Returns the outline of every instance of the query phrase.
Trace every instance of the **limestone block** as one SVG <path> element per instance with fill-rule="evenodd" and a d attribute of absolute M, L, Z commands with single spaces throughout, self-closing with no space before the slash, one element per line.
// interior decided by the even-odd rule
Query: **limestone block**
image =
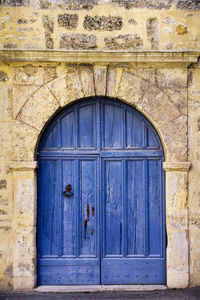
<path fill-rule="evenodd" d="M 200 173 L 200 168 L 199 159 L 197 162 L 193 160 L 193 168 L 189 173 L 189 184 L 188 188 L 189 190 L 188 201 L 188 205 L 189 209 L 193 210 L 196 209 L 198 213 L 199 210 L 200 212 L 200 187 L 199 183 Z M 196 166 L 198 163 L 199 167 L 197 168 Z"/>
<path fill-rule="evenodd" d="M 14 70 L 14 82 L 17 84 L 29 84 L 42 85 L 44 82 L 44 68 L 43 68 L 36 66 L 28 65 L 26 65 L 22 67 L 15 67 Z"/>
<path fill-rule="evenodd" d="M 175 106 L 180 113 L 180 114 L 185 115 L 187 115 L 187 109 L 188 111 L 187 104 L 187 89 L 185 88 L 179 88 L 176 87 L 172 88 L 166 88 L 164 89 L 165 93 L 169 96 L 171 102 L 174 103 Z"/>
<path fill-rule="evenodd" d="M 0 6 L 15 6 L 13 7 L 17 6 L 15 7 L 22 6 L 26 6 L 24 7 L 28 6 L 28 1 L 26 0 L 4 0 L 6 1 L 1 1 Z"/>
<path fill-rule="evenodd" d="M 15 276 L 13 280 L 13 286 L 14 290 L 19 290 L 20 292 L 20 290 L 24 291 L 25 290 L 30 291 L 28 290 L 32 291 L 36 284 L 36 275 L 34 276 L 30 276 L 32 277 L 26 276 Z"/>
<path fill-rule="evenodd" d="M 16 118 L 16 117 L 21 110 L 24 105 L 28 100 L 41 86 L 35 85 L 14 85 L 13 88 L 12 92 L 13 104 L 13 117 Z"/>
<path fill-rule="evenodd" d="M 108 36 L 104 38 L 105 45 L 105 49 L 112 50 L 139 50 L 143 48 L 143 40 L 139 35 L 135 33 L 136 34 L 129 34 L 123 35 L 121 34 L 117 36 L 111 37 Z"/>
<path fill-rule="evenodd" d="M 44 70 L 44 79 L 45 83 L 47 83 L 55 79 L 56 77 L 57 79 L 57 71 L 56 67 L 52 67 L 48 66 L 49 67 L 45 67 Z"/>
<path fill-rule="evenodd" d="M 107 66 L 94 66 L 94 76 L 95 90 L 95 94 L 98 96 L 105 96 L 106 92 L 106 88 L 107 74 Z"/>
<path fill-rule="evenodd" d="M 84 19 L 83 27 L 87 30 L 92 30 L 107 31 L 120 30 L 122 27 L 123 26 L 122 17 L 118 17 L 110 16 L 109 17 L 103 16 L 98 16 L 92 17 L 88 15 L 86 15 Z"/>
<path fill-rule="evenodd" d="M 189 278 L 188 272 L 184 271 L 182 272 L 174 270 L 168 270 L 167 273 L 167 287 L 171 289 L 186 288 L 188 287 L 188 276 Z"/>
<path fill-rule="evenodd" d="M 94 76 L 93 69 L 91 65 L 87 65 L 89 66 L 81 66 L 80 69 L 80 74 L 81 80 L 84 96 L 87 97 L 93 96 L 95 95 L 94 88 Z"/>
<path fill-rule="evenodd" d="M 3 71 L 0 71 L 0 82 L 5 82 L 9 80 L 7 73 Z"/>
<path fill-rule="evenodd" d="M 120 6 L 127 8 L 125 9 L 138 8 L 142 8 L 159 9 L 168 9 L 170 8 L 172 4 L 172 0 L 154 0 L 150 1 L 146 0 L 139 0 L 141 1 L 135 0 L 124 1 L 118 0 L 110 0 L 113 2 L 111 3 L 116 3 Z"/>
<path fill-rule="evenodd" d="M 65 82 L 66 80 L 66 97 L 64 100 L 66 101 L 67 99 L 67 103 L 63 101 L 61 101 L 61 106 L 62 106 L 70 102 L 84 97 L 83 89 L 82 87 L 79 70 L 76 66 L 77 65 L 73 65 L 71 66 L 67 66 L 66 73 Z"/>
<path fill-rule="evenodd" d="M 35 203 L 36 195 L 35 197 L 36 186 L 34 178 L 20 178 L 15 180 L 14 191 L 14 195 L 15 199 L 14 204 L 14 213 L 18 215 L 32 215 L 35 210 Z"/>
<path fill-rule="evenodd" d="M 156 76 L 157 86 L 160 88 L 176 89 L 175 90 L 183 88 L 187 88 L 187 69 L 185 68 L 161 68 L 156 70 Z"/>
<path fill-rule="evenodd" d="M 187 207 L 187 187 L 188 173 L 185 171 L 179 171 L 181 172 L 175 171 L 172 172 L 168 171 L 170 172 L 166 172 L 166 205 L 167 211 L 174 211 L 185 210 Z"/>
<path fill-rule="evenodd" d="M 158 122 L 160 131 L 165 142 L 166 152 L 166 160 L 171 161 L 186 161 L 187 159 L 187 116 L 182 115 L 174 119 L 169 122 L 167 120 L 164 122 Z M 166 119 L 168 118 L 166 115 Z"/>
<path fill-rule="evenodd" d="M 59 14 L 58 17 L 58 26 L 60 27 L 64 27 L 68 29 L 76 29 L 76 28 L 78 25 L 78 15 L 76 14 L 68 14 L 64 13 L 66 14 Z"/>
<path fill-rule="evenodd" d="M 167 281 L 168 287 L 172 288 L 173 287 L 180 288 L 187 287 L 188 285 L 188 246 L 187 235 L 186 231 L 172 231 L 168 232 L 168 238 L 167 259 L 167 274 L 168 272 Z"/>
<path fill-rule="evenodd" d="M 52 35 L 54 30 L 54 18 L 50 16 L 43 15 L 42 18 L 43 26 L 45 37 L 45 45 L 47 49 L 53 49 L 54 47 L 54 43 Z"/>
<path fill-rule="evenodd" d="M 162 135 L 164 142 L 166 150 L 166 159 L 169 161 L 183 161 L 187 159 L 187 117 L 181 114 L 182 112 L 187 110 L 186 101 L 186 93 L 181 103 L 174 103 L 173 94 L 175 92 L 167 94 L 167 91 L 154 86 L 148 88 L 142 99 L 138 105 L 139 109 L 145 112 L 155 123 L 157 127 L 160 131 Z M 179 93 L 177 91 L 176 95 Z"/>
<path fill-rule="evenodd" d="M 158 49 L 159 43 L 159 26 L 158 19 L 156 18 L 148 18 L 147 21 L 146 25 L 147 31 L 147 36 L 151 46 L 151 49 L 154 50 Z"/>
<path fill-rule="evenodd" d="M 11 120 L 12 118 L 12 87 L 6 86 L 5 85 L 2 89 L 2 98 L 0 110 L 0 118 L 3 120 Z"/>
<path fill-rule="evenodd" d="M 200 227 L 195 224 L 191 224 L 190 227 L 190 282 L 191 286 L 196 286 L 200 285 L 200 237 Z M 199 225 L 199 218 L 197 221 Z"/>
<path fill-rule="evenodd" d="M 16 120 L 13 124 L 13 150 L 14 148 L 13 155 L 13 160 L 34 160 L 35 151 L 35 147 L 38 139 L 39 133 L 36 129 L 23 122 L 18 121 Z"/>
<path fill-rule="evenodd" d="M 188 224 L 188 213 L 187 209 L 184 209 L 180 211 L 168 211 L 167 214 L 167 226 L 168 230 L 187 230 Z"/>
<path fill-rule="evenodd" d="M 5 122 L 7 121 L 2 122 L 1 120 L 0 125 L 0 143 L 1 155 L 1 159 L 10 160 L 12 157 L 13 152 L 12 145 L 12 122 L 10 121 Z"/>
<path fill-rule="evenodd" d="M 95 35 L 83 34 L 68 33 L 63 33 L 60 37 L 59 49 L 63 49 L 84 50 L 88 49 L 89 50 L 93 50 L 97 49 L 97 39 Z"/>
<path fill-rule="evenodd" d="M 90 10 L 94 7 L 98 5 L 99 1 L 100 0 L 80 0 L 76 1 L 68 0 L 59 0 L 59 9 L 68 10 L 84 10 L 82 9 Z M 31 6 L 31 7 L 35 8 L 48 9 L 58 9 L 58 5 L 57 1 L 53 0 L 30 0 Z M 22 0 L 24 1 L 26 0 Z"/>
<path fill-rule="evenodd" d="M 169 96 L 160 89 L 156 87 L 149 87 L 141 101 L 139 107 L 143 110 L 155 121 L 159 121 L 159 123 L 164 122 L 167 124 L 172 120 L 178 118 L 180 114 L 173 103 L 171 103 Z"/>
<path fill-rule="evenodd" d="M 149 82 L 140 77 L 138 70 L 134 72 L 127 71 L 123 71 L 120 81 L 118 90 L 117 95 L 120 99 L 127 101 L 133 104 L 137 105 L 149 87 Z"/>
<path fill-rule="evenodd" d="M 59 105 L 56 99 L 49 90 L 47 86 L 43 86 L 43 87 L 37 90 L 29 99 L 23 107 L 19 114 L 18 113 L 17 119 L 22 121 L 39 130 L 40 131 L 43 127 L 45 124 L 58 108 L 60 106 Z"/>
<path fill-rule="evenodd" d="M 62 106 L 67 103 L 67 95 L 66 84 L 66 80 L 63 78 L 57 77 L 59 78 L 57 78 L 53 80 L 48 83 L 47 84 L 47 85 L 51 92 L 53 94 L 57 101 Z"/>
<path fill-rule="evenodd" d="M 178 9 L 189 10 L 200 10 L 200 3 L 199 1 L 187 0 L 178 0 L 176 5 Z"/>
<path fill-rule="evenodd" d="M 15 243 L 14 262 L 13 269 L 13 273 L 15 277 L 25 276 L 30 277 L 34 277 L 36 268 L 35 263 L 35 259 L 36 253 L 35 242 L 32 241 L 32 238 L 33 234 L 26 234 L 20 233 L 22 234 L 16 234 L 15 237 L 16 238 Z"/>
<path fill-rule="evenodd" d="M 107 76 L 107 81 L 106 86 L 107 84 L 106 92 L 106 96 L 115 97 L 116 85 L 116 71 L 117 69 L 113 67 L 108 67 Z"/>
<path fill-rule="evenodd" d="M 193 100 L 199 102 L 200 102 L 200 88 L 199 84 L 200 72 L 200 68 L 195 68 L 197 69 L 191 69 L 189 75 L 189 86 L 188 91 L 189 101 Z"/>

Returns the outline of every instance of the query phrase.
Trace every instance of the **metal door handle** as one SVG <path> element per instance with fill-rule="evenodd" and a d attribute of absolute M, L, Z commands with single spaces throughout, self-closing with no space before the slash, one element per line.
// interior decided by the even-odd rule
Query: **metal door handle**
<path fill-rule="evenodd" d="M 63 193 L 64 196 L 66 197 L 70 197 L 74 194 L 70 191 L 72 190 L 72 187 L 69 183 L 67 186 L 66 184 L 65 191 Z"/>

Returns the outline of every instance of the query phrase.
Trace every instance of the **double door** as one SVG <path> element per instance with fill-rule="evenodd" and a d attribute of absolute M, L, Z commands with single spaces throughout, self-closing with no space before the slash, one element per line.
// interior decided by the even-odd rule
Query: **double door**
<path fill-rule="evenodd" d="M 141 115 L 133 109 L 123 104 L 100 99 L 96 101 L 92 100 L 82 104 L 76 104 L 69 109 L 63 112 L 54 119 L 44 134 L 39 145 L 38 193 L 37 245 L 38 253 L 38 284 L 51 285 L 78 284 L 164 284 L 166 280 L 165 269 L 165 219 L 163 191 L 164 177 L 162 168 L 163 152 L 156 134 L 148 121 Z"/>
<path fill-rule="evenodd" d="M 40 240 L 39 244 L 38 279 L 40 284 L 149 284 L 165 282 L 165 260 L 163 256 L 162 237 L 162 211 L 158 201 L 161 191 L 158 187 L 160 180 L 161 160 L 148 158 L 106 157 L 99 155 L 84 155 L 82 156 L 67 156 L 60 158 L 44 158 L 39 161 L 40 175 L 42 179 L 39 188 L 43 201 L 40 205 L 38 223 Z"/>

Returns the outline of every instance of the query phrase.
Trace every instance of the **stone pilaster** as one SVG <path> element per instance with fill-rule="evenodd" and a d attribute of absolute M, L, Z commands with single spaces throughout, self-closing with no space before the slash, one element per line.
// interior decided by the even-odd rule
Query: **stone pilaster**
<path fill-rule="evenodd" d="M 24 161 L 22 162 L 10 162 L 10 169 L 13 173 L 13 191 L 14 205 L 13 228 L 14 252 L 13 279 L 13 286 L 15 290 L 32 290 L 35 285 L 36 281 L 36 181 L 35 170 L 37 166 L 37 162 Z"/>
<path fill-rule="evenodd" d="M 188 251 L 188 218 L 187 195 L 188 177 L 188 173 L 190 166 L 190 162 L 166 162 L 162 164 L 166 174 L 166 207 L 167 241 L 167 284 L 168 288 L 183 288 L 188 287 L 189 283 Z"/>

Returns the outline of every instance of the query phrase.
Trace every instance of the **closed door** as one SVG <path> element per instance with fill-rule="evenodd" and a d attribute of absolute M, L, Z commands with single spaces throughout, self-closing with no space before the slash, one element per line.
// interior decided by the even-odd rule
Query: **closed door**
<path fill-rule="evenodd" d="M 120 102 L 98 98 L 77 103 L 64 110 L 52 120 L 42 136 L 38 149 L 38 211 L 37 234 L 38 256 L 38 284 L 164 284 L 166 280 L 165 269 L 165 219 L 164 196 L 164 177 L 162 169 L 163 153 L 162 146 L 156 132 L 146 118 L 134 109 Z"/>

